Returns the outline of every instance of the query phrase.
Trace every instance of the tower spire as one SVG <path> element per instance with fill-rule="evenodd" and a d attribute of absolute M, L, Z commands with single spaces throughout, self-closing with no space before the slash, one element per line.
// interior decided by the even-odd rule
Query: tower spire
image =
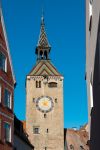
<path fill-rule="evenodd" d="M 51 47 L 48 41 L 47 36 L 45 30 L 44 15 L 44 10 L 42 9 L 41 23 L 40 32 L 38 43 L 36 49 L 37 59 L 39 60 L 44 59 L 45 60 L 49 59 L 49 55 Z"/>

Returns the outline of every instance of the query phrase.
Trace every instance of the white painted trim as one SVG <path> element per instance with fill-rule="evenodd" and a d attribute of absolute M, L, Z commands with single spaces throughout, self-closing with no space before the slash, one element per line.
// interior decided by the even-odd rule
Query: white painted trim
<path fill-rule="evenodd" d="M 93 14 L 92 4 L 89 2 L 89 20 L 90 22 L 90 18 Z"/>
<path fill-rule="evenodd" d="M 5 80 L 1 77 L 0 78 L 0 79 L 10 86 L 13 90 L 15 88 L 11 85 Z"/>
<path fill-rule="evenodd" d="M 12 132 L 11 124 L 9 122 L 5 121 L 4 120 L 4 125 L 7 124 L 10 126 L 10 130 L 9 141 L 7 142 L 11 142 L 12 140 L 11 141 L 12 137 L 11 130 Z"/>
<path fill-rule="evenodd" d="M 0 5 L 0 9 L 1 21 L 4 33 L 4 35 L 6 43 L 8 54 L 9 59 L 12 73 L 13 77 L 14 84 L 15 83 L 16 83 L 15 77 L 13 69 L 11 57 L 9 47 L 8 41 L 7 37 L 6 30 L 4 22 L 4 20 L 2 12 L 1 3 Z"/>
<path fill-rule="evenodd" d="M 93 105 L 93 90 L 91 82 L 90 83 L 90 106 L 92 109 Z"/>
<path fill-rule="evenodd" d="M 0 112 L 0 116 L 1 115 L 11 120 L 14 120 L 14 116 L 12 117 L 11 117 L 6 114 L 2 112 Z"/>
<path fill-rule="evenodd" d="M 6 90 L 10 93 L 10 107 L 7 106 L 8 108 L 12 110 L 12 92 L 7 88 L 3 89 Z"/>

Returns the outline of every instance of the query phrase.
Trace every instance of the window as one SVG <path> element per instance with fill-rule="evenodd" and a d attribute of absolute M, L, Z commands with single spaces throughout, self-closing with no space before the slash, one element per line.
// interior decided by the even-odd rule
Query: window
<path fill-rule="evenodd" d="M 47 130 L 47 134 L 49 132 L 48 128 Z"/>
<path fill-rule="evenodd" d="M 33 98 L 33 103 L 35 103 L 35 98 Z"/>
<path fill-rule="evenodd" d="M 41 81 L 39 81 L 39 88 L 41 88 Z"/>
<path fill-rule="evenodd" d="M 39 127 L 33 127 L 33 130 L 34 134 L 39 134 Z"/>
<path fill-rule="evenodd" d="M 41 81 L 36 81 L 36 88 L 41 88 Z"/>
<path fill-rule="evenodd" d="M 57 87 L 57 83 L 55 82 L 50 82 L 49 84 L 48 82 L 48 87 L 53 88 Z"/>
<path fill-rule="evenodd" d="M 56 97 L 55 99 L 55 103 L 57 103 L 58 102 Z"/>
<path fill-rule="evenodd" d="M 0 52 L 0 69 L 1 69 L 6 72 L 7 70 L 7 60 L 4 54 Z"/>
<path fill-rule="evenodd" d="M 4 102 L 5 106 L 11 109 L 11 93 L 6 89 L 5 88 L 4 97 Z"/>
<path fill-rule="evenodd" d="M 70 149 L 74 150 L 74 147 L 71 143 L 70 148 Z"/>
<path fill-rule="evenodd" d="M 7 142 L 11 142 L 11 128 L 10 124 L 6 123 L 4 125 L 5 132 L 4 130 L 5 136 L 5 141 Z"/>
<path fill-rule="evenodd" d="M 47 150 L 47 147 L 45 147 L 45 150 Z"/>
<path fill-rule="evenodd" d="M 84 150 L 84 148 L 81 144 L 80 149 L 80 150 Z"/>
<path fill-rule="evenodd" d="M 47 118 L 47 116 L 48 115 L 44 114 L 44 118 Z"/>

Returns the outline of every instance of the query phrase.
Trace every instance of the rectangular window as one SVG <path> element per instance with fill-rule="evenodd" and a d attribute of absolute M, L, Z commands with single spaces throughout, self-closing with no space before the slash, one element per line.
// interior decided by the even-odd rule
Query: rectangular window
<path fill-rule="evenodd" d="M 33 133 L 35 134 L 39 134 L 39 127 L 33 127 Z"/>
<path fill-rule="evenodd" d="M 49 84 L 48 82 L 48 87 L 51 88 L 56 88 L 57 87 L 57 83 L 55 82 L 50 82 Z"/>
<path fill-rule="evenodd" d="M 6 89 L 5 88 L 4 97 L 4 102 L 5 106 L 11 109 L 11 93 Z"/>
<path fill-rule="evenodd" d="M 6 72 L 7 72 L 7 61 L 6 56 L 2 53 L 0 51 L 0 69 L 1 69 Z"/>
<path fill-rule="evenodd" d="M 6 142 L 11 142 L 11 128 L 10 124 L 6 123 L 4 123 L 4 127 L 5 139 Z"/>

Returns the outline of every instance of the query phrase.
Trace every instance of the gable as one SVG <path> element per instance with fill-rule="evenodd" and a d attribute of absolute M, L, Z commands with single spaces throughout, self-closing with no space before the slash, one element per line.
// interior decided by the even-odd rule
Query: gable
<path fill-rule="evenodd" d="M 51 62 L 47 60 L 41 60 L 41 61 L 36 64 L 36 65 L 29 74 L 31 76 L 42 76 L 46 75 L 51 76 L 61 76 L 61 75 L 54 66 L 55 65 L 51 64 Z"/>
<path fill-rule="evenodd" d="M 13 69 L 12 62 L 10 54 L 9 46 L 6 32 L 4 21 L 2 11 L 1 5 L 0 7 L 0 45 L 1 49 L 3 49 L 7 52 L 8 56 L 8 61 L 10 68 L 12 76 L 13 82 L 15 83 L 16 82 L 15 79 L 14 73 Z"/>

